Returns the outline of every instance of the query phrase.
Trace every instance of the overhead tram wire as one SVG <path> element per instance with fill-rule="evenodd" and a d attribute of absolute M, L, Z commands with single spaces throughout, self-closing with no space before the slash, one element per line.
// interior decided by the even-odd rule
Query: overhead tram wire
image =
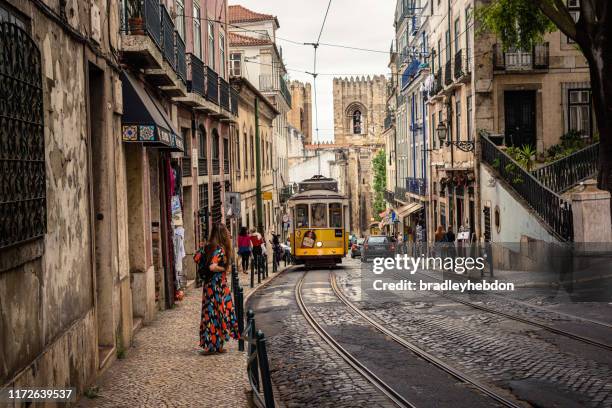
<path fill-rule="evenodd" d="M 318 123 L 318 115 L 317 92 L 317 84 L 316 80 L 318 75 L 317 70 L 317 50 L 319 46 L 319 42 L 321 38 L 326 22 L 329 12 L 332 0 L 329 0 L 325 13 L 324 17 L 316 42 L 312 43 L 304 43 L 304 45 L 309 45 L 313 46 L 314 52 L 313 59 L 313 72 L 309 73 L 313 78 L 314 97 L 315 113 L 315 129 L 317 141 L 317 144 L 320 145 L 320 141 Z M 320 149 L 317 148 L 316 150 L 318 165 L 318 174 L 321 175 L 321 164 Z"/>

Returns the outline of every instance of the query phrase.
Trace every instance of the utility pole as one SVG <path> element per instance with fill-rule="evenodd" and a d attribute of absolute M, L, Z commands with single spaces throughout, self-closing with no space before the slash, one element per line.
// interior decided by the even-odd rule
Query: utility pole
<path fill-rule="evenodd" d="M 256 199 L 257 221 L 257 231 L 263 235 L 264 231 L 263 220 L 263 206 L 262 197 L 261 174 L 261 160 L 260 139 L 259 116 L 259 101 L 257 95 L 255 98 L 255 142 L 256 164 Z"/>

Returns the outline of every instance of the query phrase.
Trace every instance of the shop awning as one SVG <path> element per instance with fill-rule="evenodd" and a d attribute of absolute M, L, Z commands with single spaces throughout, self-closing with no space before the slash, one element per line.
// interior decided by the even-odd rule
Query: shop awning
<path fill-rule="evenodd" d="M 127 143 L 136 142 L 163 148 L 168 148 L 174 151 L 184 151 L 184 143 L 182 137 L 174 128 L 170 119 L 164 110 L 156 100 L 136 78 L 132 74 L 125 72 L 122 75 L 123 108 L 122 125 L 122 140 Z"/>
<path fill-rule="evenodd" d="M 397 213 L 400 220 L 423 208 L 423 205 L 420 203 L 414 202 L 398 209 Z"/>

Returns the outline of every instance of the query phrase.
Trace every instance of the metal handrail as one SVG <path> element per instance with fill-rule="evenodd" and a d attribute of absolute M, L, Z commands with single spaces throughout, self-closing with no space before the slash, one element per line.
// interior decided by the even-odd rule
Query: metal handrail
<path fill-rule="evenodd" d="M 205 83 L 204 64 L 198 57 L 191 53 L 187 54 L 187 63 L 189 68 L 188 72 L 189 72 L 187 84 L 188 91 L 197 93 L 201 96 L 205 96 Z"/>
<path fill-rule="evenodd" d="M 582 181 L 592 177 L 597 173 L 597 168 L 599 153 L 599 143 L 595 143 L 561 159 L 552 162 L 547 165 L 532 171 L 532 175 L 549 188 L 559 194 L 566 191 Z"/>
<path fill-rule="evenodd" d="M 532 174 L 524 169 L 510 156 L 497 147 L 488 137 L 486 132 L 481 132 L 480 138 L 481 142 L 481 157 L 483 162 L 491 166 L 508 185 L 525 200 L 528 206 L 532 208 L 535 212 L 554 232 L 561 241 L 573 241 L 573 219 L 571 203 L 564 199 L 540 181 Z"/>
<path fill-rule="evenodd" d="M 185 43 L 176 29 L 174 33 L 175 39 L 175 53 L 176 53 L 175 57 L 177 68 L 177 74 L 185 84 L 187 79 L 186 56 L 186 52 Z"/>

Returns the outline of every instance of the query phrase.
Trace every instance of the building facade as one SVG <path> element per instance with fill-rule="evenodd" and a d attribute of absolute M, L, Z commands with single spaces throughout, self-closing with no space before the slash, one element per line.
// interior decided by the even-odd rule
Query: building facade
<path fill-rule="evenodd" d="M 336 165 L 340 166 L 339 175 L 339 187 L 350 199 L 350 209 L 351 213 L 350 222 L 351 231 L 358 235 L 364 235 L 369 229 L 371 224 L 375 222 L 375 217 L 372 211 L 373 185 L 372 160 L 377 152 L 384 147 L 385 143 L 383 136 L 386 110 L 387 81 L 384 75 L 371 77 L 334 78 L 333 84 L 334 128 L 334 142 L 339 148 Z"/>
<path fill-rule="evenodd" d="M 540 224 L 528 235 L 540 240 L 562 239 L 563 232 L 553 230 L 568 220 L 547 220 L 528 209 L 523 199 L 517 199 L 511 203 L 500 197 L 507 197 L 511 187 L 496 185 L 495 171 L 479 162 L 488 139 L 481 139 L 481 135 L 493 135 L 502 153 L 530 146 L 537 167 L 553 156 L 551 152 L 559 145 L 563 135 L 569 134 L 590 141 L 594 140 L 589 74 L 585 59 L 568 38 L 558 31 L 548 34 L 530 50 L 505 49 L 493 35 L 479 29 L 479 22 L 474 20 L 474 10 L 488 2 L 476 0 L 450 1 L 398 0 L 394 23 L 396 34 L 390 60 L 391 73 L 398 80 L 394 90 L 396 96 L 387 102 L 390 115 L 385 124 L 387 145 L 395 138 L 395 153 L 387 147 L 388 178 L 395 180 L 395 190 L 388 180 L 386 197 L 390 208 L 399 215 L 400 230 L 414 231 L 414 218 L 404 216 L 410 214 L 425 221 L 429 242 L 438 227 L 465 232 L 471 241 L 492 240 L 518 240 L 516 229 L 509 225 L 506 234 L 493 219 L 498 220 L 501 214 L 512 219 L 521 206 Z M 563 198 L 557 197 L 543 206 L 558 207 Z M 552 208 L 550 212 L 567 219 L 567 211 Z M 569 5 L 572 16 L 577 17 L 578 3 Z"/>
<path fill-rule="evenodd" d="M 94 16 L 118 13 L 118 4 L 96 1 L 78 5 L 61 3 L 49 7 L 28 1 L 1 1 L 0 6 L 0 48 L 4 49 L 0 79 L 4 94 L 16 100 L 21 96 L 26 105 L 4 103 L 0 109 L 3 120 L 1 127 L 0 157 L 2 194 L 0 200 L 0 388 L 21 388 L 42 385 L 59 388 L 69 385 L 81 393 L 102 369 L 115 358 L 116 351 L 130 344 L 135 323 L 128 249 L 126 171 L 125 152 L 120 140 L 122 107 L 121 71 L 110 50 L 120 48 L 119 21 L 113 20 L 103 25 Z"/>
<path fill-rule="evenodd" d="M 230 75 L 243 78 L 250 83 L 255 85 L 259 92 L 266 97 L 279 114 L 274 117 L 271 127 L 260 129 L 270 138 L 263 138 L 261 147 L 262 159 L 261 177 L 265 178 L 270 177 L 272 198 L 263 203 L 263 216 L 266 221 L 260 225 L 268 232 L 274 231 L 279 232 L 284 228 L 282 220 L 286 212 L 278 193 L 288 186 L 289 175 L 288 154 L 289 133 L 287 115 L 291 108 L 292 98 L 287 83 L 287 73 L 280 50 L 276 44 L 276 31 L 280 26 L 276 16 L 256 12 L 239 5 L 233 5 L 229 7 L 230 37 Z"/>

